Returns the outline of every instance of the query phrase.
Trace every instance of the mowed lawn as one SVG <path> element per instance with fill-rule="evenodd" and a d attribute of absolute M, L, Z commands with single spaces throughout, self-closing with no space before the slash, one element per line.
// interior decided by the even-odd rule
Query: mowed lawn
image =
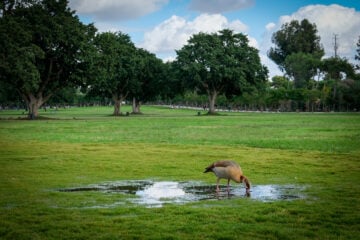
<path fill-rule="evenodd" d="M 198 116 L 198 110 L 143 106 L 143 115 L 112 117 L 112 107 L 96 107 L 49 110 L 40 114 L 45 118 L 36 121 L 16 120 L 23 117 L 22 111 L 0 111 L 0 122 L 0 239 L 357 239 L 360 234 L 360 115 L 355 113 L 242 113 L 224 112 L 217 116 Z M 303 186 L 305 198 L 292 200 L 262 201 L 251 198 L 236 198 L 198 201 L 184 204 L 166 204 L 160 208 L 150 208 L 127 201 L 128 195 L 93 191 L 73 192 L 62 192 L 57 190 L 62 189 L 123 180 L 194 181 L 199 181 L 214 185 L 216 180 L 213 174 L 203 174 L 204 167 L 218 159 L 233 159 L 240 163 L 245 174 L 253 185 L 286 185 Z M 126 105 L 121 111 L 131 111 Z"/>

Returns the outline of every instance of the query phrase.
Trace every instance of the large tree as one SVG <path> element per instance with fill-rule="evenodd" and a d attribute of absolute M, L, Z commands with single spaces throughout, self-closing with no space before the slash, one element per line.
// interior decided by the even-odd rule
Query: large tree
<path fill-rule="evenodd" d="M 200 92 L 208 94 L 209 106 L 209 114 L 215 113 L 215 107 L 216 99 L 219 94 L 224 94 L 228 96 L 241 94 L 247 87 L 252 86 L 259 85 L 267 80 L 267 68 L 261 64 L 257 48 L 249 47 L 249 42 L 247 37 L 240 33 L 235 33 L 230 30 L 226 29 L 215 33 L 209 34 L 205 33 L 201 33 L 193 35 L 185 46 L 181 49 L 177 51 L 177 59 L 176 63 L 181 70 L 182 76 L 187 86 Z"/>
<path fill-rule="evenodd" d="M 140 113 L 140 106 L 141 102 L 149 101 L 153 99 L 160 94 L 162 85 L 161 82 L 164 78 L 163 74 L 164 70 L 164 63 L 153 54 L 141 48 L 136 50 L 134 58 L 134 65 L 135 69 L 133 78 L 130 84 L 130 92 L 129 97 L 131 97 L 133 101 L 132 113 Z"/>
<path fill-rule="evenodd" d="M 91 49 L 91 40 L 97 30 L 91 25 L 85 25 L 80 22 L 74 11 L 69 9 L 67 0 L 20 1 L 14 1 L 9 0 L 1 2 L 0 26 L 0 80 L 12 85 L 17 92 L 21 95 L 27 106 L 29 111 L 29 116 L 33 118 L 38 116 L 38 109 L 43 104 L 57 91 L 65 87 L 79 84 L 86 79 L 87 70 L 89 65 L 87 59 L 89 50 Z"/>
<path fill-rule="evenodd" d="M 130 91 L 130 84 L 134 77 L 135 71 L 135 47 L 128 35 L 120 32 L 115 33 L 111 32 L 105 32 L 97 34 L 94 41 L 97 53 L 95 58 L 94 65 L 97 71 L 93 78 L 91 86 L 93 92 L 107 97 L 111 97 L 114 103 L 114 110 L 113 114 L 118 117 L 121 113 L 121 105 L 128 95 Z"/>
<path fill-rule="evenodd" d="M 301 21 L 293 20 L 289 23 L 283 24 L 280 30 L 274 33 L 272 37 L 272 42 L 276 45 L 270 49 L 268 53 L 269 58 L 273 60 L 279 67 L 281 71 L 286 71 L 286 59 L 293 54 L 300 53 L 307 54 L 307 60 L 311 54 L 311 58 L 320 60 L 324 54 L 324 50 L 320 42 L 320 38 L 317 34 L 317 29 L 315 24 L 311 24 L 306 18 Z M 301 56 L 305 58 L 305 55 Z"/>
<path fill-rule="evenodd" d="M 317 29 L 315 24 L 310 23 L 306 18 L 301 21 L 293 20 L 289 23 L 283 24 L 280 30 L 274 33 L 272 37 L 272 41 L 276 46 L 271 48 L 268 53 L 269 58 L 275 62 L 279 66 L 280 70 L 287 73 L 295 82 L 295 87 L 301 88 L 306 87 L 305 83 L 311 79 L 314 75 L 321 59 L 324 55 L 324 50 L 320 43 L 320 38 L 317 34 Z"/>
<path fill-rule="evenodd" d="M 348 60 L 344 58 L 342 59 L 338 57 L 333 57 L 322 60 L 321 70 L 326 74 L 324 79 L 327 86 L 331 87 L 332 93 L 331 98 L 329 102 L 333 105 L 334 110 L 340 110 L 341 104 L 341 100 L 343 95 L 342 90 L 345 89 L 341 86 L 349 86 L 352 84 L 345 84 L 344 80 L 354 79 L 355 75 L 354 68 L 352 64 L 348 62 Z"/>

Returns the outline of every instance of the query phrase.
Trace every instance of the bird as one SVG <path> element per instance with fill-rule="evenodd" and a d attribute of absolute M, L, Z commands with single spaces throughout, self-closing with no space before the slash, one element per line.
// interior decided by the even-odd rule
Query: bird
<path fill-rule="evenodd" d="M 227 179 L 227 188 L 228 194 L 230 191 L 230 180 L 232 180 L 238 183 L 240 183 L 244 182 L 246 187 L 246 193 L 249 194 L 250 190 L 250 183 L 247 177 L 243 175 L 242 169 L 241 168 L 239 164 L 234 161 L 230 160 L 219 160 L 206 167 L 204 173 L 211 172 L 212 172 L 217 176 L 217 180 L 216 191 L 219 192 L 219 183 L 220 179 Z"/>

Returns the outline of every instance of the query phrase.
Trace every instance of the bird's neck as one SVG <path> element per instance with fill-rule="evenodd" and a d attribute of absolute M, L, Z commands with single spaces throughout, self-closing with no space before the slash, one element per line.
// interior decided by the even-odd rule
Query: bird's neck
<path fill-rule="evenodd" d="M 246 186 L 246 189 L 250 189 L 250 184 L 248 179 L 246 178 L 248 177 L 246 177 L 242 175 L 241 177 L 240 175 L 240 182 L 244 182 Z"/>

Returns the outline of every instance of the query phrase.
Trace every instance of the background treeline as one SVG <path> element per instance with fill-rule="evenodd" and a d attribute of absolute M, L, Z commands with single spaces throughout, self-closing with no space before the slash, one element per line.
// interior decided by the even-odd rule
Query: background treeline
<path fill-rule="evenodd" d="M 176 61 L 165 63 L 147 50 L 136 47 L 127 34 L 120 32 L 100 32 L 91 24 L 86 25 L 81 22 L 75 12 L 70 9 L 66 0 L 25 0 L 21 1 L 5 0 L 0 2 L 0 108 L 26 108 L 31 119 L 37 117 L 39 108 L 49 106 L 69 106 L 110 105 L 114 107 L 113 115 L 121 115 L 121 105 L 125 102 L 133 105 L 132 113 L 141 113 L 140 105 L 148 103 L 156 104 L 185 105 L 204 107 L 214 114 L 216 107 L 231 110 L 309 111 L 358 111 L 360 107 L 360 85 L 359 66 L 351 64 L 348 59 L 337 56 L 324 59 L 324 51 L 315 25 L 305 19 L 300 22 L 295 20 L 283 25 L 281 29 L 273 34 L 272 41 L 274 45 L 267 54 L 279 67 L 283 74 L 269 79 L 267 67 L 261 64 L 258 50 L 250 46 L 246 35 L 226 29 L 215 33 L 201 33 L 193 35 L 185 46 L 177 52 Z M 355 61 L 360 61 L 360 38 L 358 39 Z"/>

